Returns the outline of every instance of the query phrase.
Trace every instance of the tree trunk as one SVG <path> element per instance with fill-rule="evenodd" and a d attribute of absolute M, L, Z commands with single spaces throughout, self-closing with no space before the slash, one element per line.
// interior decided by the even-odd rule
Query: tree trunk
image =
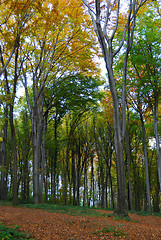
<path fill-rule="evenodd" d="M 41 171 L 40 176 L 40 182 L 39 197 L 39 202 L 42 202 L 43 200 L 43 195 L 42 197 L 43 189 L 43 184 L 45 187 L 45 180 L 44 171 L 45 167 L 46 155 L 46 139 L 47 125 L 47 121 L 48 115 L 45 115 L 44 120 L 43 134 L 42 139 L 42 154 L 40 166 Z"/>
<path fill-rule="evenodd" d="M 108 201 L 107 197 L 108 193 L 108 179 L 109 175 L 108 172 L 108 168 L 106 165 L 106 173 L 105 186 L 105 207 L 108 208 Z"/>
<path fill-rule="evenodd" d="M 6 149 L 7 137 L 8 121 L 8 105 L 6 105 L 4 109 L 4 118 L 5 118 L 3 130 L 4 131 L 3 138 L 2 147 L 1 164 L 3 170 L 1 172 L 0 189 L 0 200 L 2 200 L 6 199 L 8 191 L 7 182 L 7 175 L 6 171 L 7 171 L 6 167 L 7 162 L 6 155 Z"/>
<path fill-rule="evenodd" d="M 58 125 L 57 115 L 55 118 L 54 133 L 54 156 L 53 171 L 54 171 L 53 174 L 53 203 L 56 203 L 56 176 L 57 172 L 56 174 L 57 162 L 58 147 L 57 144 L 57 123 Z"/>
<path fill-rule="evenodd" d="M 128 115 L 128 119 L 126 135 L 126 150 L 127 154 L 128 166 L 128 206 L 129 210 L 133 210 L 132 198 L 131 183 L 131 154 L 130 143 L 129 128 L 129 113 Z"/>
<path fill-rule="evenodd" d="M 17 205 L 18 203 L 18 192 L 17 175 L 17 157 L 16 140 L 16 136 L 15 129 L 13 121 L 13 106 L 14 105 L 10 104 L 10 124 L 11 130 L 12 142 L 13 158 L 13 205 Z"/>
<path fill-rule="evenodd" d="M 65 206 L 67 203 L 67 179 L 66 164 L 64 158 L 63 159 L 63 174 L 64 172 L 63 176 L 64 180 L 63 178 L 63 189 L 64 187 L 63 196 L 63 202 Z"/>
<path fill-rule="evenodd" d="M 75 159 L 74 150 L 72 147 L 72 177 L 73 191 L 73 205 L 76 205 L 76 198 L 75 200 L 76 192 L 76 181 L 75 166 Z"/>
<path fill-rule="evenodd" d="M 156 141 L 157 157 L 157 161 L 158 165 L 157 163 L 158 169 L 158 176 L 160 187 L 160 192 L 161 190 L 161 152 L 160 143 L 158 129 L 158 95 L 159 94 L 155 93 L 155 99 L 154 108 L 155 109 L 151 108 L 153 113 L 154 131 Z"/>
<path fill-rule="evenodd" d="M 77 206 L 79 206 L 80 202 L 80 169 L 81 159 L 80 144 L 80 140 L 79 138 L 78 149 L 78 156 L 77 171 Z"/>
<path fill-rule="evenodd" d="M 43 128 L 42 121 L 42 114 L 40 104 L 40 98 L 35 104 L 33 107 L 32 118 L 32 137 L 33 155 L 33 195 L 34 203 L 36 203 L 36 204 L 40 202 L 40 200 L 42 193 L 40 187 L 41 165 L 40 167 L 41 161 L 41 151 L 42 133 Z"/>
<path fill-rule="evenodd" d="M 101 182 L 101 207 L 104 208 L 104 175 L 103 166 L 102 157 L 100 160 L 100 176 L 101 180 L 100 178 Z"/>
<path fill-rule="evenodd" d="M 93 22 L 94 28 L 96 34 L 101 48 L 107 71 L 108 75 L 110 90 L 112 95 L 113 105 L 113 112 L 114 130 L 115 134 L 114 137 L 116 157 L 117 167 L 117 188 L 118 192 L 117 197 L 117 209 L 115 212 L 119 215 L 124 216 L 128 216 L 126 194 L 126 181 L 125 177 L 124 154 L 124 143 L 126 124 L 126 76 L 128 55 L 132 45 L 135 26 L 136 16 L 139 9 L 146 1 L 139 2 L 139 6 L 135 1 L 130 0 L 129 5 L 128 14 L 125 25 L 124 30 L 123 28 L 122 38 L 116 49 L 113 45 L 113 42 L 115 45 L 115 35 L 117 34 L 119 22 L 120 12 L 120 1 L 114 1 L 114 6 L 116 3 L 117 9 L 114 14 L 116 18 L 113 28 L 109 30 L 108 28 L 111 24 L 111 19 L 110 14 L 113 13 L 113 8 L 110 1 L 106 1 L 104 4 L 104 8 L 101 7 L 101 0 L 95 0 L 91 6 L 87 0 L 82 0 L 87 7 L 90 15 Z M 122 117 L 119 110 L 119 104 L 113 71 L 113 62 L 114 58 L 121 50 L 125 41 L 126 36 L 126 42 L 124 60 L 123 78 L 122 93 Z M 104 21 L 102 21 L 102 16 L 104 17 Z M 122 118 L 122 124 L 120 123 Z"/>
<path fill-rule="evenodd" d="M 36 127 L 35 116 L 32 122 L 32 142 L 33 158 L 33 200 L 35 204 L 39 203 L 39 177 L 38 170 L 39 168 L 38 159 L 39 161 L 38 157 L 39 153 L 38 152 L 38 148 L 39 146 L 37 144 L 37 138 L 36 134 L 37 136 L 37 131 Z"/>
<path fill-rule="evenodd" d="M 155 193 L 153 200 L 153 211 L 159 213 L 160 211 L 159 202 L 160 204 L 160 186 L 158 178 L 158 173 L 157 175 L 157 181 Z"/>
<path fill-rule="evenodd" d="M 83 199 L 83 206 L 89 205 L 88 204 L 88 180 L 87 165 L 87 148 L 85 151 L 85 155 L 84 159 L 85 163 L 84 168 L 84 184 Z"/>
<path fill-rule="evenodd" d="M 141 111 L 140 113 L 140 117 L 142 126 L 143 138 L 143 144 L 144 154 L 145 170 L 146 187 L 146 191 L 147 203 L 147 211 L 150 212 L 151 212 L 151 201 L 150 192 L 149 177 L 148 163 L 147 148 L 146 132 L 145 129 L 144 121 Z"/>
<path fill-rule="evenodd" d="M 126 185 L 125 173 L 124 152 L 124 136 L 122 130 L 120 115 L 119 104 L 116 87 L 115 85 L 115 81 L 113 73 L 112 64 L 111 60 L 112 61 L 107 53 L 105 51 L 104 55 L 104 59 L 106 64 L 106 68 L 108 72 L 109 81 L 110 89 L 112 95 L 113 103 L 113 113 L 114 133 L 114 141 L 116 156 L 117 179 L 117 208 L 115 211 L 116 214 L 122 216 L 127 217 L 128 215 L 127 206 Z M 124 120 L 126 120 L 125 117 Z"/>
<path fill-rule="evenodd" d="M 92 195 L 92 199 L 93 207 L 95 207 L 95 194 L 94 179 L 94 167 L 93 160 L 93 156 L 91 156 L 91 190 L 92 194 L 90 195 Z"/>

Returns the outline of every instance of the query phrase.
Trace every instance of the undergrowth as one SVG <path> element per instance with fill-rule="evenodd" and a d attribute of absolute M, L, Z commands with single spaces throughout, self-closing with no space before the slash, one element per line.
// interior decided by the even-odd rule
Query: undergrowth
<path fill-rule="evenodd" d="M 31 208 L 35 208 L 49 211 L 54 212 L 63 213 L 71 215 L 85 215 L 98 216 L 109 217 L 114 216 L 115 218 L 115 220 L 119 220 L 123 219 L 129 221 L 133 221 L 129 218 L 126 218 L 118 216 L 112 213 L 111 214 L 103 213 L 96 211 L 97 209 L 102 210 L 113 211 L 112 209 L 108 209 L 94 208 L 78 206 L 64 205 L 58 205 L 50 203 L 35 204 L 31 203 L 25 203 L 17 205 L 20 206 Z M 161 213 L 157 213 L 153 212 L 151 213 L 144 211 L 137 212 L 135 211 L 129 211 L 129 213 L 134 213 L 143 216 L 152 216 L 150 215 L 161 217 Z M 0 201 L 0 205 L 4 205 L 8 206 L 12 205 L 12 202 L 8 201 Z"/>
<path fill-rule="evenodd" d="M 6 240 L 10 239 L 15 240 L 22 239 L 35 240 L 33 239 L 31 234 L 28 234 L 18 231 L 20 227 L 19 226 L 15 226 L 14 228 L 7 227 L 3 225 L 2 224 L 1 222 L 0 225 L 0 239 L 2 240 Z"/>
<path fill-rule="evenodd" d="M 97 216 L 110 217 L 113 215 L 111 214 L 101 213 L 96 211 L 96 209 L 92 209 L 87 207 L 75 206 L 60 205 L 50 204 L 23 204 L 25 205 L 20 205 L 22 206 L 30 208 L 33 208 L 45 210 L 53 212 L 61 213 L 65 214 L 74 215 L 86 215 Z"/>
<path fill-rule="evenodd" d="M 125 237 L 129 236 L 124 232 L 120 230 L 122 229 L 118 229 L 114 226 L 111 226 L 109 225 L 103 228 L 102 229 L 102 230 L 94 232 L 94 234 L 96 234 L 98 236 L 102 237 L 108 234 L 109 233 L 111 233 L 113 236 L 118 237 Z"/>

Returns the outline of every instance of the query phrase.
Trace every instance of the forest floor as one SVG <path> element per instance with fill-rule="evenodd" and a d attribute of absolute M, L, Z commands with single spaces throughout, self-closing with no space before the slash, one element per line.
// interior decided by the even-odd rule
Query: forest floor
<path fill-rule="evenodd" d="M 24 207 L 14 207 L 10 206 L 0 205 L 0 221 L 3 225 L 13 227 L 20 226 L 19 230 L 24 231 L 32 234 L 33 239 L 46 240 L 53 240 L 51 239 L 59 240 L 63 239 L 68 240 L 77 240 L 112 239 L 128 239 L 130 240 L 135 239 L 139 240 L 141 239 L 150 240 L 152 239 L 161 240 L 161 217 L 151 215 L 149 216 L 142 216 L 137 214 L 131 213 L 129 215 L 131 220 L 125 219 L 121 219 L 112 215 L 112 212 L 104 210 L 99 210 L 93 209 L 90 215 L 84 211 L 84 214 L 75 214 L 68 212 L 68 213 L 53 212 L 41 209 L 28 208 Z"/>

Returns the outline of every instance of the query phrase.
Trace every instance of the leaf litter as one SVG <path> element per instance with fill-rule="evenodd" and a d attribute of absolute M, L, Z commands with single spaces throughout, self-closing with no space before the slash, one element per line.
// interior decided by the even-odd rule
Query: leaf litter
<path fill-rule="evenodd" d="M 113 240 L 118 239 L 138 240 L 142 239 L 149 240 L 161 240 L 161 217 L 151 215 L 149 216 L 143 216 L 132 213 L 129 214 L 131 220 L 123 219 L 119 219 L 112 215 L 112 212 L 105 210 L 95 210 L 100 214 L 94 215 L 72 215 L 63 213 L 51 212 L 39 209 L 20 207 L 4 206 L 0 206 L 0 221 L 3 225 L 13 227 L 19 225 L 19 230 L 27 233 L 32 235 L 33 238 L 37 240 L 72 240 L 80 240 L 109 239 Z"/>

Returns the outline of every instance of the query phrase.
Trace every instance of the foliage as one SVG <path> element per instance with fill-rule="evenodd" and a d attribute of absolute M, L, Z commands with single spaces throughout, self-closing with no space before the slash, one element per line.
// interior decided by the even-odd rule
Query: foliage
<path fill-rule="evenodd" d="M 3 184 L 10 200 L 13 198 L 13 157 L 11 129 L 9 122 L 10 104 L 13 108 L 13 122 L 15 127 L 16 139 L 18 197 L 20 202 L 32 202 L 33 196 L 33 166 L 35 161 L 33 155 L 34 149 L 39 145 L 37 152 L 37 172 L 42 184 L 42 197 L 40 202 L 46 202 L 54 203 L 54 205 L 39 205 L 40 208 L 71 214 L 82 214 L 97 215 L 96 211 L 83 208 L 79 209 L 79 205 L 115 209 L 117 201 L 117 175 L 116 152 L 114 145 L 115 128 L 113 122 L 114 111 L 112 95 L 108 87 L 105 91 L 99 89 L 103 83 L 95 56 L 100 56 L 97 42 L 93 33 L 93 28 L 85 7 L 80 0 L 40 1 L 31 1 L 11 0 L 1 2 L 0 6 L 1 14 L 0 18 L 1 24 L 0 38 L 1 36 L 0 65 L 1 69 L 7 63 L 0 82 L 0 174 L 0 189 L 3 194 Z M 130 162 L 127 158 L 127 147 L 124 147 L 125 167 L 128 201 L 129 199 L 129 178 L 131 183 L 131 197 L 134 210 L 141 211 L 146 209 L 145 166 L 143 159 L 143 153 L 142 131 L 138 108 L 143 115 L 147 139 L 147 145 L 148 163 L 152 206 L 154 211 L 159 212 L 160 202 L 160 192 L 158 184 L 157 163 L 157 151 L 155 145 L 154 127 L 152 109 L 154 109 L 155 97 L 158 96 L 158 107 L 159 113 L 158 119 L 159 138 L 161 134 L 160 75 L 160 19 L 156 0 L 151 2 L 139 10 L 135 25 L 133 43 L 129 56 L 127 68 L 126 106 L 128 109 L 126 117 L 127 123 L 124 142 L 129 146 Z M 124 45 L 121 52 L 113 58 L 113 65 L 112 69 L 118 102 L 118 109 L 121 125 L 123 121 L 122 101 L 125 49 L 127 45 L 127 34 L 125 34 Z M 118 30 L 112 41 L 113 47 L 109 48 L 112 56 L 122 40 L 123 29 L 128 15 L 122 12 L 118 20 Z M 110 15 L 109 20 L 112 24 L 107 26 L 109 39 L 117 21 L 114 15 Z M 16 92 L 20 85 L 24 86 L 25 96 L 20 97 Z M 110 7 L 110 14 L 117 14 L 116 0 Z M 102 15 L 101 24 L 104 23 L 105 6 L 101 0 L 101 7 Z M 39 133 L 34 146 L 32 145 L 35 134 Z M 61 205 L 78 205 L 75 209 Z M 90 1 L 90 7 L 94 8 L 94 1 Z M 17 76 L 17 83 L 13 82 Z"/>
<path fill-rule="evenodd" d="M 82 216 L 92 216 L 99 217 L 97 216 L 110 217 L 111 215 L 112 214 L 108 214 L 99 212 L 92 208 L 76 206 L 67 206 L 63 205 L 47 204 L 24 204 L 26 205 L 21 205 L 19 206 L 24 206 L 28 208 L 33 208 L 40 209 L 48 211 L 61 213 L 66 214 L 72 215 L 75 216 L 79 215 Z"/>
<path fill-rule="evenodd" d="M 102 230 L 95 232 L 93 233 L 98 235 L 97 236 L 103 237 L 105 235 L 107 234 L 105 233 L 113 233 L 111 234 L 115 237 L 121 237 L 123 238 L 128 237 L 128 234 L 125 233 L 119 229 L 117 231 L 117 228 L 113 226 L 107 226 L 103 228 L 102 229 Z"/>
<path fill-rule="evenodd" d="M 30 234 L 23 233 L 19 231 L 18 231 L 20 227 L 18 226 L 16 226 L 13 228 L 8 227 L 4 226 L 1 222 L 0 225 L 0 236 L 2 240 L 13 239 L 15 240 L 20 239 L 25 239 L 34 240 Z"/>

